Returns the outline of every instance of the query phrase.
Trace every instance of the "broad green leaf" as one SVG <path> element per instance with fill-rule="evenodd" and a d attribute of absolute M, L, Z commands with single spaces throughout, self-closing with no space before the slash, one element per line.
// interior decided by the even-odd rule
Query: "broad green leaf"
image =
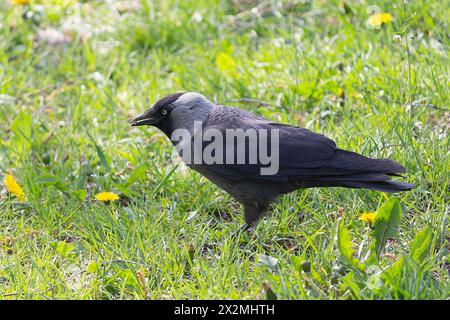
<path fill-rule="evenodd" d="M 142 163 L 134 168 L 133 172 L 130 175 L 126 182 L 127 187 L 129 185 L 130 185 L 136 181 L 144 178 L 145 176 L 146 171 L 148 168 L 148 164 L 146 163 Z"/>
<path fill-rule="evenodd" d="M 20 112 L 16 117 L 13 122 L 11 126 L 11 130 L 14 134 L 10 142 L 10 150 L 15 151 L 18 157 L 22 157 L 26 155 L 30 151 L 31 147 L 32 123 L 32 119 L 30 114 L 25 112 Z"/>
<path fill-rule="evenodd" d="M 83 54 L 84 52 L 84 57 L 88 63 L 88 70 L 92 70 L 92 71 L 96 70 L 96 57 L 91 48 L 88 42 L 84 42 L 84 47 Z"/>
<path fill-rule="evenodd" d="M 378 290 L 382 288 L 383 284 L 383 282 L 381 278 L 381 274 L 379 272 L 368 277 L 367 281 L 366 282 L 367 287 L 372 290 Z"/>
<path fill-rule="evenodd" d="M 87 160 L 82 162 L 80 170 L 79 177 L 75 185 L 75 189 L 79 190 L 84 189 L 85 189 L 87 181 L 88 181 L 88 177 L 93 174 L 94 171 L 89 162 Z"/>
<path fill-rule="evenodd" d="M 361 285 L 355 272 L 356 271 L 350 271 L 345 277 L 341 278 L 342 282 L 343 282 L 342 287 L 347 287 L 352 293 L 355 297 L 356 299 L 360 299 Z"/>
<path fill-rule="evenodd" d="M 95 144 L 95 147 L 101 163 L 106 170 L 106 171 L 110 172 L 110 168 L 107 161 L 102 149 L 98 144 Z"/>
<path fill-rule="evenodd" d="M 396 227 L 401 223 L 402 214 L 401 207 L 398 198 L 394 197 L 389 200 L 381 207 L 377 210 L 377 214 L 374 221 L 373 225 L 374 229 L 370 235 L 374 238 L 374 242 L 372 248 L 378 259 L 385 245 L 388 238 L 394 236 L 396 232 Z"/>
<path fill-rule="evenodd" d="M 87 132 L 87 134 L 93 143 L 96 149 L 97 153 L 98 156 L 102 165 L 106 170 L 108 172 L 110 172 L 111 171 L 106 158 L 102 149 L 100 145 L 98 145 L 93 137 Z"/>
<path fill-rule="evenodd" d="M 291 256 L 290 261 L 291 259 L 291 262 L 294 266 L 298 272 L 303 272 L 307 273 L 311 272 L 311 263 L 308 261 L 306 261 L 301 258 L 297 256 Z"/>
<path fill-rule="evenodd" d="M 291 262 L 294 266 L 297 271 L 300 272 L 302 271 L 302 262 L 303 262 L 302 258 L 301 258 L 297 256 L 291 256 L 290 260 Z"/>
<path fill-rule="evenodd" d="M 267 255 L 259 254 L 258 257 L 258 261 L 262 264 L 271 269 L 276 269 L 279 263 L 279 261 L 278 259 Z"/>
<path fill-rule="evenodd" d="M 411 243 L 410 248 L 410 256 L 415 263 L 420 264 L 424 261 L 428 254 L 432 243 L 433 235 L 431 231 L 427 225 L 423 230 L 419 232 Z"/>
<path fill-rule="evenodd" d="M 56 252 L 60 254 L 62 256 L 70 260 L 73 258 L 73 254 L 71 254 L 75 247 L 76 246 L 72 243 L 68 243 L 65 241 L 59 241 L 58 243 L 54 243 L 53 246 Z"/>
<path fill-rule="evenodd" d="M 348 231 L 345 227 L 341 219 L 338 223 L 337 242 L 338 248 L 341 256 L 345 262 L 351 265 L 360 269 L 361 267 L 358 260 L 353 256 L 354 251 L 353 246 L 350 235 Z"/>
<path fill-rule="evenodd" d="M 41 184 L 45 186 L 53 186 L 59 190 L 64 192 L 67 191 L 67 187 L 65 183 L 61 181 L 60 181 L 59 177 L 47 173 L 40 176 L 39 177 L 36 181 L 36 182 Z"/>
<path fill-rule="evenodd" d="M 100 264 L 96 262 L 90 262 L 87 267 L 86 270 L 86 272 L 90 273 L 94 273 L 98 271 L 100 267 Z"/>
<path fill-rule="evenodd" d="M 136 278 L 132 272 L 128 269 L 122 269 L 116 274 L 117 278 L 119 278 L 123 280 L 124 284 L 132 287 L 136 289 L 137 289 L 140 287 L 138 282 Z"/>
<path fill-rule="evenodd" d="M 78 189 L 76 190 L 72 190 L 71 193 L 77 197 L 80 201 L 82 201 L 86 198 L 87 194 L 87 191 L 84 189 Z"/>
<path fill-rule="evenodd" d="M 138 197 L 142 196 L 142 194 L 124 186 L 124 185 L 117 183 L 113 183 L 114 188 L 121 192 L 124 196 L 129 197 Z"/>
<path fill-rule="evenodd" d="M 30 114 L 24 112 L 20 112 L 16 117 L 13 122 L 11 126 L 11 131 L 17 136 L 23 138 L 28 141 L 31 137 L 31 131 L 32 119 Z"/>
<path fill-rule="evenodd" d="M 386 269 L 383 274 L 385 276 L 385 280 L 387 278 L 389 282 L 392 282 L 395 278 L 399 277 L 403 268 L 405 260 L 405 256 L 401 256 L 398 260 L 394 262 L 391 266 Z"/>

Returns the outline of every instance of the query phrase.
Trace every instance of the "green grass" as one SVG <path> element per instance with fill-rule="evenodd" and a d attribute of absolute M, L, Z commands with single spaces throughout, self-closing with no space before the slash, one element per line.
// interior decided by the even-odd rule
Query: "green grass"
<path fill-rule="evenodd" d="M 449 6 L 440 1 L 390 1 L 376 1 L 381 10 L 393 14 L 394 21 L 376 30 L 366 27 L 371 2 L 349 0 L 345 9 L 342 1 L 296 1 L 297 5 L 268 0 L 261 18 L 247 11 L 257 3 L 237 5 L 238 1 L 137 1 L 140 9 L 116 11 L 115 2 L 54 0 L 32 3 L 32 18 L 24 18 L 27 7 L 0 4 L 0 178 L 10 169 L 28 196 L 23 204 L 6 192 L 0 193 L 0 297 L 7 299 L 265 299 L 264 284 L 268 284 L 279 299 L 448 299 L 450 295 L 449 273 L 450 145 L 449 131 L 450 115 Z M 331 189 L 309 189 L 284 196 L 273 208 L 272 213 L 258 224 L 253 234 L 233 237 L 243 221 L 242 210 L 234 200 L 195 172 L 182 170 L 172 159 L 172 145 L 160 132 L 151 128 L 130 128 L 127 121 L 164 95 L 182 90 L 200 92 L 216 102 L 235 105 L 275 120 L 305 127 L 333 138 L 339 146 L 372 157 L 389 157 L 405 165 L 409 173 L 402 180 L 416 184 L 416 189 L 398 195 L 404 216 L 377 259 L 364 261 L 375 238 L 369 225 L 357 219 L 361 213 L 378 210 L 392 195 L 365 190 Z M 50 28 L 65 30 L 65 44 L 50 45 L 41 31 Z M 121 201 L 106 205 L 92 199 L 95 193 L 109 190 L 121 194 Z M 271 105 L 236 102 L 240 98 L 258 99 Z M 403 37 L 398 41 L 392 39 L 397 33 Z M 413 36 L 406 44 L 404 35 Z M 353 243 L 353 252 L 345 231 Z"/>

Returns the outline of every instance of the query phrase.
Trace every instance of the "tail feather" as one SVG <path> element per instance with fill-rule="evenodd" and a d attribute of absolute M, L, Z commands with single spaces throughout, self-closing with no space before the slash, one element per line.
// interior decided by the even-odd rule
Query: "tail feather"
<path fill-rule="evenodd" d="M 343 171 L 346 170 L 355 172 L 368 173 L 382 173 L 397 176 L 402 173 L 406 172 L 405 168 L 400 164 L 392 160 L 388 159 L 371 159 L 357 153 L 349 151 L 338 149 L 336 154 L 333 158 L 328 165 L 335 168 Z"/>
<path fill-rule="evenodd" d="M 406 172 L 405 168 L 395 161 L 388 159 L 374 159 L 368 158 L 356 153 L 339 149 L 336 154 L 328 164 L 328 168 L 335 170 L 335 175 L 328 175 L 328 177 L 314 178 L 315 181 L 326 181 L 331 185 L 352 188 L 361 188 L 381 191 L 386 192 L 393 192 L 406 191 L 415 188 L 413 184 L 389 180 L 391 176 L 401 176 L 400 174 Z"/>
<path fill-rule="evenodd" d="M 413 189 L 415 185 L 411 184 L 402 182 L 394 181 L 386 180 L 388 181 L 352 181 L 340 182 L 339 185 L 343 187 L 354 188 L 361 188 L 380 191 L 385 192 L 394 192 L 407 191 Z"/>

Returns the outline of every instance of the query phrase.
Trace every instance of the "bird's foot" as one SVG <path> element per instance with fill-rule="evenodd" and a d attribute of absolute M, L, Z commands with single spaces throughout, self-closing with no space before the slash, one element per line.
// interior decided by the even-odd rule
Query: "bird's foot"
<path fill-rule="evenodd" d="M 238 232 L 242 232 L 247 231 L 251 228 L 251 225 L 247 223 L 244 223 L 240 228 Z"/>
<path fill-rule="evenodd" d="M 240 238 L 241 235 L 246 235 L 248 236 L 253 234 L 254 232 L 251 225 L 247 223 L 245 223 L 234 233 L 234 237 L 236 238 Z"/>

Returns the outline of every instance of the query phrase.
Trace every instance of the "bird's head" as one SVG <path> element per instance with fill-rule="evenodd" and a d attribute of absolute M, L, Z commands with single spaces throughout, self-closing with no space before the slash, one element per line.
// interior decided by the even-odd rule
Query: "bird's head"
<path fill-rule="evenodd" d="M 147 125 L 154 126 L 158 128 L 168 135 L 175 129 L 184 128 L 189 130 L 195 121 L 202 121 L 206 118 L 214 104 L 207 99 L 201 94 L 193 92 L 182 92 L 169 95 L 159 100 L 150 108 L 133 119 L 130 123 L 131 126 L 138 126 Z"/>

